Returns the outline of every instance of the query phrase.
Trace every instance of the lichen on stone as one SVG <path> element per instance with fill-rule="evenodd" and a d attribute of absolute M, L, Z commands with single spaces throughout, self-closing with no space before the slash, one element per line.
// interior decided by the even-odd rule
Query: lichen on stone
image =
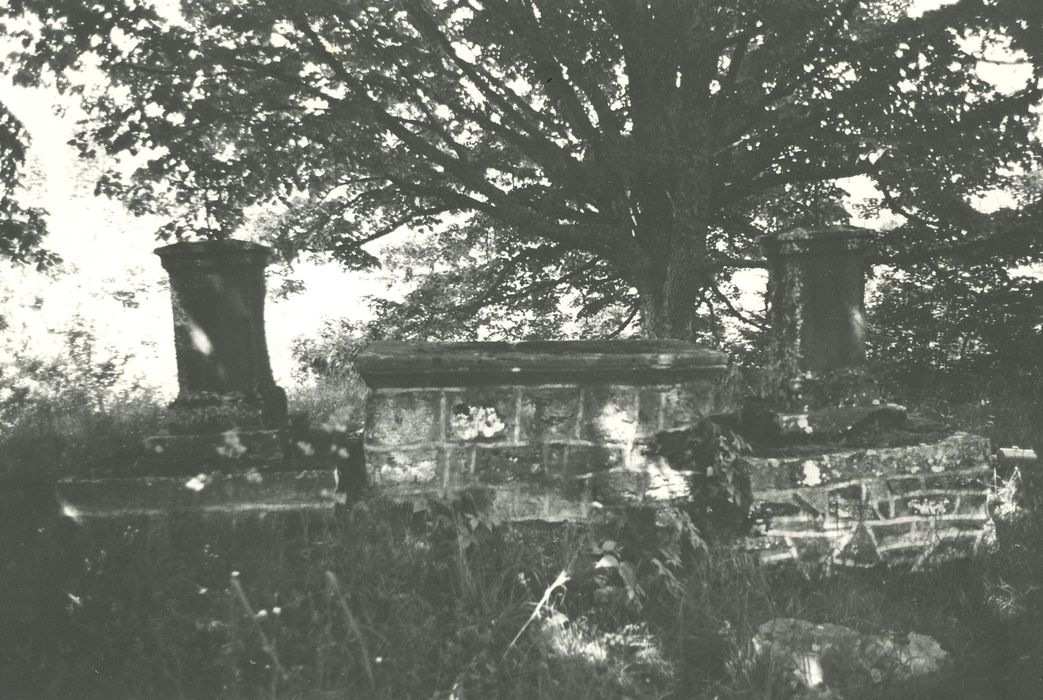
<path fill-rule="evenodd" d="M 816 486 L 822 483 L 822 476 L 820 466 L 813 460 L 805 460 L 801 466 L 800 485 L 805 486 Z"/>
<path fill-rule="evenodd" d="M 500 436 L 506 431 L 507 425 L 500 417 L 495 407 L 491 406 L 471 406 L 464 404 L 459 404 L 454 409 L 451 418 L 451 429 L 454 435 L 465 440 L 486 439 L 493 439 Z"/>

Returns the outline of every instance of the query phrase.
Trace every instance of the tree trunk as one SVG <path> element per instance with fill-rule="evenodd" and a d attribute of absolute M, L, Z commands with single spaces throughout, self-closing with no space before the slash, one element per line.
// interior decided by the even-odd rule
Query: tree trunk
<path fill-rule="evenodd" d="M 717 53 L 708 46 L 690 41 L 694 27 L 712 27 L 718 13 L 715 4 L 705 0 L 689 0 L 671 3 L 614 3 L 617 26 L 623 45 L 633 127 L 628 146 L 628 171 L 625 177 L 627 198 L 620 209 L 628 214 L 633 242 L 640 248 L 642 261 L 627 261 L 643 268 L 633 281 L 641 298 L 644 335 L 654 338 L 688 340 L 693 338 L 696 302 L 709 280 L 707 242 L 716 176 L 714 128 L 710 124 L 709 84 L 717 73 Z"/>
<path fill-rule="evenodd" d="M 665 260 L 636 284 L 641 302 L 643 335 L 650 338 L 688 340 L 693 338 L 696 303 L 700 289 L 705 282 L 702 270 L 705 253 L 700 255 L 688 245 L 676 247 Z"/>
<path fill-rule="evenodd" d="M 713 282 L 707 246 L 709 228 L 705 214 L 710 208 L 705 163 L 695 162 L 683 167 L 672 167 L 673 177 L 654 182 L 656 186 L 645 192 L 640 202 L 643 216 L 637 218 L 635 239 L 645 254 L 647 270 L 636 285 L 642 302 L 644 334 L 653 338 L 688 340 L 693 339 L 696 304 L 702 289 Z"/>

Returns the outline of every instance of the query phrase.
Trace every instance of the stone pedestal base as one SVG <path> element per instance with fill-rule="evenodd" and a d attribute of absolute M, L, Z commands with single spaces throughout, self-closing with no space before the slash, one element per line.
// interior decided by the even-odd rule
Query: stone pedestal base
<path fill-rule="evenodd" d="M 288 420 L 286 394 L 281 388 L 274 386 L 266 391 L 247 396 L 235 393 L 225 395 L 207 392 L 196 392 L 181 395 L 170 404 L 165 418 L 170 433 L 193 435 L 199 434 L 222 433 L 232 430 L 262 430 L 283 428 Z"/>
<path fill-rule="evenodd" d="M 252 468 L 274 470 L 286 465 L 288 455 L 286 430 L 231 430 L 221 433 L 186 435 L 159 435 L 146 438 L 145 445 L 146 453 L 141 465 L 144 471 L 155 474 L 193 474 L 203 470 L 239 471 Z"/>
<path fill-rule="evenodd" d="M 754 405 L 746 406 L 740 416 L 740 428 L 742 433 L 752 439 L 768 441 L 779 444 L 805 441 L 836 441 L 852 435 L 873 431 L 903 429 L 907 423 L 907 412 L 905 407 L 895 404 L 880 404 L 876 405 L 828 408 L 793 412 L 782 411 L 766 406 Z"/>

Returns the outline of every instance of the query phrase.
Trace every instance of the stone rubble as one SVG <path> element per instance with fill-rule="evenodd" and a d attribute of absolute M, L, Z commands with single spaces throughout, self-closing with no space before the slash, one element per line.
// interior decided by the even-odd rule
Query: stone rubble
<path fill-rule="evenodd" d="M 798 689 L 796 697 L 821 699 L 828 698 L 859 697 L 859 691 L 875 686 L 891 687 L 916 683 L 924 684 L 948 667 L 951 661 L 948 653 L 932 637 L 912 632 L 901 642 L 890 635 L 865 634 L 841 625 L 826 623 L 818 624 L 794 618 L 776 618 L 761 625 L 753 638 L 754 652 L 767 656 L 775 668 L 785 669 Z"/>

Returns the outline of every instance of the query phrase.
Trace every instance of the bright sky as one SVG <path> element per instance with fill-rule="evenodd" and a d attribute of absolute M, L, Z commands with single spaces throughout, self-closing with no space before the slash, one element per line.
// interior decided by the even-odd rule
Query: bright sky
<path fill-rule="evenodd" d="M 31 143 L 26 171 L 34 184 L 23 199 L 26 204 L 42 206 L 49 211 L 47 246 L 61 255 L 70 273 L 49 281 L 24 272 L 20 293 L 28 300 L 39 295 L 44 303 L 35 315 L 34 327 L 62 328 L 77 315 L 90 320 L 104 345 L 142 349 L 127 373 L 171 397 L 176 391 L 176 368 L 173 355 L 172 323 L 169 296 L 162 284 L 167 277 L 153 251 L 159 244 L 151 234 L 160 222 L 154 217 L 135 218 L 119 203 L 92 195 L 93 183 L 77 179 L 79 163 L 74 150 L 68 143 L 72 136 L 76 104 L 59 105 L 56 95 L 45 91 L 15 87 L 8 81 L 0 81 L 0 100 L 11 109 L 30 132 Z M 266 314 L 270 353 L 277 380 L 283 387 L 292 384 L 290 347 L 294 337 L 317 332 L 325 318 L 345 316 L 358 319 L 364 308 L 362 296 L 381 292 L 384 287 L 378 274 L 349 273 L 336 265 L 320 265 L 304 262 L 295 267 L 292 277 L 306 282 L 305 292 L 283 300 L 269 301 Z M 129 310 L 109 294 L 130 288 L 149 290 L 137 296 L 141 307 Z M 66 107 L 66 116 L 55 115 L 54 107 Z M 46 352 L 60 352 L 60 347 L 47 347 Z"/>
<path fill-rule="evenodd" d="M 154 220 L 133 218 L 118 203 L 92 196 L 91 184 L 78 177 L 79 163 L 69 142 L 77 109 L 74 102 L 61 102 L 53 92 L 14 87 L 0 76 L 0 98 L 28 128 L 32 139 L 27 172 L 38 175 L 25 203 L 43 205 L 50 213 L 48 246 L 59 253 L 75 271 L 37 289 L 28 277 L 22 295 L 43 297 L 43 304 L 32 323 L 61 329 L 75 314 L 91 320 L 103 345 L 141 349 L 127 373 L 171 396 L 177 390 L 169 296 L 159 285 L 166 278 L 152 249 L 158 245 L 150 234 L 157 224 Z M 291 385 L 291 342 L 296 336 L 313 334 L 327 317 L 358 317 L 363 308 L 362 296 L 380 292 L 385 286 L 379 274 L 348 273 L 334 265 L 299 264 L 293 276 L 305 282 L 306 292 L 269 304 L 266 310 L 269 346 L 277 381 L 285 387 Z M 765 283 L 763 271 L 740 272 L 736 281 L 749 292 L 745 304 L 756 307 Z M 108 294 L 134 287 L 144 289 L 136 309 L 127 309 Z M 1006 65 L 1003 73 L 989 74 L 993 67 L 982 64 L 982 75 L 999 83 L 1018 79 Z M 854 179 L 845 183 L 854 201 L 870 192 L 867 182 Z M 913 6 L 916 14 L 952 0 L 920 0 Z M 57 116 L 55 107 L 64 107 L 66 116 Z M 865 226 L 881 223 L 857 221 Z"/>

